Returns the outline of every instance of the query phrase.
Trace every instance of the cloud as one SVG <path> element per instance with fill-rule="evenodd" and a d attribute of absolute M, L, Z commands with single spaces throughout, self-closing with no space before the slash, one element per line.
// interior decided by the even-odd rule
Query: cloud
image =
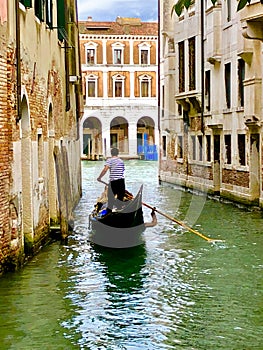
<path fill-rule="evenodd" d="M 88 16 L 92 17 L 94 21 L 115 21 L 117 16 L 126 17 L 138 17 L 145 21 L 157 21 L 158 13 L 157 15 L 158 0 L 148 0 L 144 2 L 141 0 L 78 0 L 78 13 L 79 20 L 86 20 Z"/>

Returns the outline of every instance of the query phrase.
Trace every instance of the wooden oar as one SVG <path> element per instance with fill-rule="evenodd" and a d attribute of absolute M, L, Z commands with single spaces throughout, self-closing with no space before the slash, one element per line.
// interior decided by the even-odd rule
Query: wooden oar
<path fill-rule="evenodd" d="M 193 233 L 197 235 L 207 241 L 211 243 L 212 242 L 223 242 L 222 240 L 214 239 L 208 237 L 204 235 L 199 232 L 188 226 L 183 222 L 168 215 L 160 211 L 154 207 L 146 203 L 142 202 L 143 205 L 147 207 L 161 215 L 174 222 L 188 230 L 188 231 Z M 109 185 L 105 182 L 101 180 L 99 181 L 108 186 Z M 132 199 L 133 197 L 126 194 L 128 197 L 128 198 Z"/>
<path fill-rule="evenodd" d="M 160 211 L 154 207 L 146 203 L 142 202 L 143 205 L 155 211 L 161 215 L 174 222 L 188 230 L 188 231 L 193 233 L 197 235 L 207 241 L 211 243 L 212 242 L 222 242 L 222 240 L 214 239 L 208 237 L 204 235 L 199 232 L 188 226 L 183 222 L 168 215 Z"/>

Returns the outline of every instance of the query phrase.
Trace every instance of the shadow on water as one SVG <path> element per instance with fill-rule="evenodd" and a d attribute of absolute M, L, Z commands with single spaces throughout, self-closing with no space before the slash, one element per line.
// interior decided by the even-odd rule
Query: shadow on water
<path fill-rule="evenodd" d="M 108 280 L 106 284 L 106 289 L 108 293 L 133 293 L 139 291 L 143 287 L 143 283 L 145 276 L 141 270 L 145 267 L 146 259 L 146 249 L 144 244 L 138 246 L 124 249 L 117 249 L 102 247 L 96 245 L 92 245 L 93 252 L 91 255 L 91 261 L 100 263 L 104 268 L 104 273 Z"/>

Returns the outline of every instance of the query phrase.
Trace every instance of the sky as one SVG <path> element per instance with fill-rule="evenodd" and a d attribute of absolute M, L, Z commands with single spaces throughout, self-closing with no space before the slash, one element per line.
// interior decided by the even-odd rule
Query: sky
<path fill-rule="evenodd" d="M 94 0 L 77 0 L 78 8 L 78 20 L 87 20 L 88 15 L 92 17 L 93 21 L 116 21 L 117 16 L 124 17 L 139 17 L 143 21 L 157 21 L 158 17 L 158 0 Z"/>

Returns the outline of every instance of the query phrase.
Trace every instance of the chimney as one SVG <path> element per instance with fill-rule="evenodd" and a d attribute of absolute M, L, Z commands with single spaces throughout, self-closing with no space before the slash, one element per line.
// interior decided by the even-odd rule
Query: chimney
<path fill-rule="evenodd" d="M 92 16 L 88 16 L 87 20 L 88 22 L 92 22 Z"/>

